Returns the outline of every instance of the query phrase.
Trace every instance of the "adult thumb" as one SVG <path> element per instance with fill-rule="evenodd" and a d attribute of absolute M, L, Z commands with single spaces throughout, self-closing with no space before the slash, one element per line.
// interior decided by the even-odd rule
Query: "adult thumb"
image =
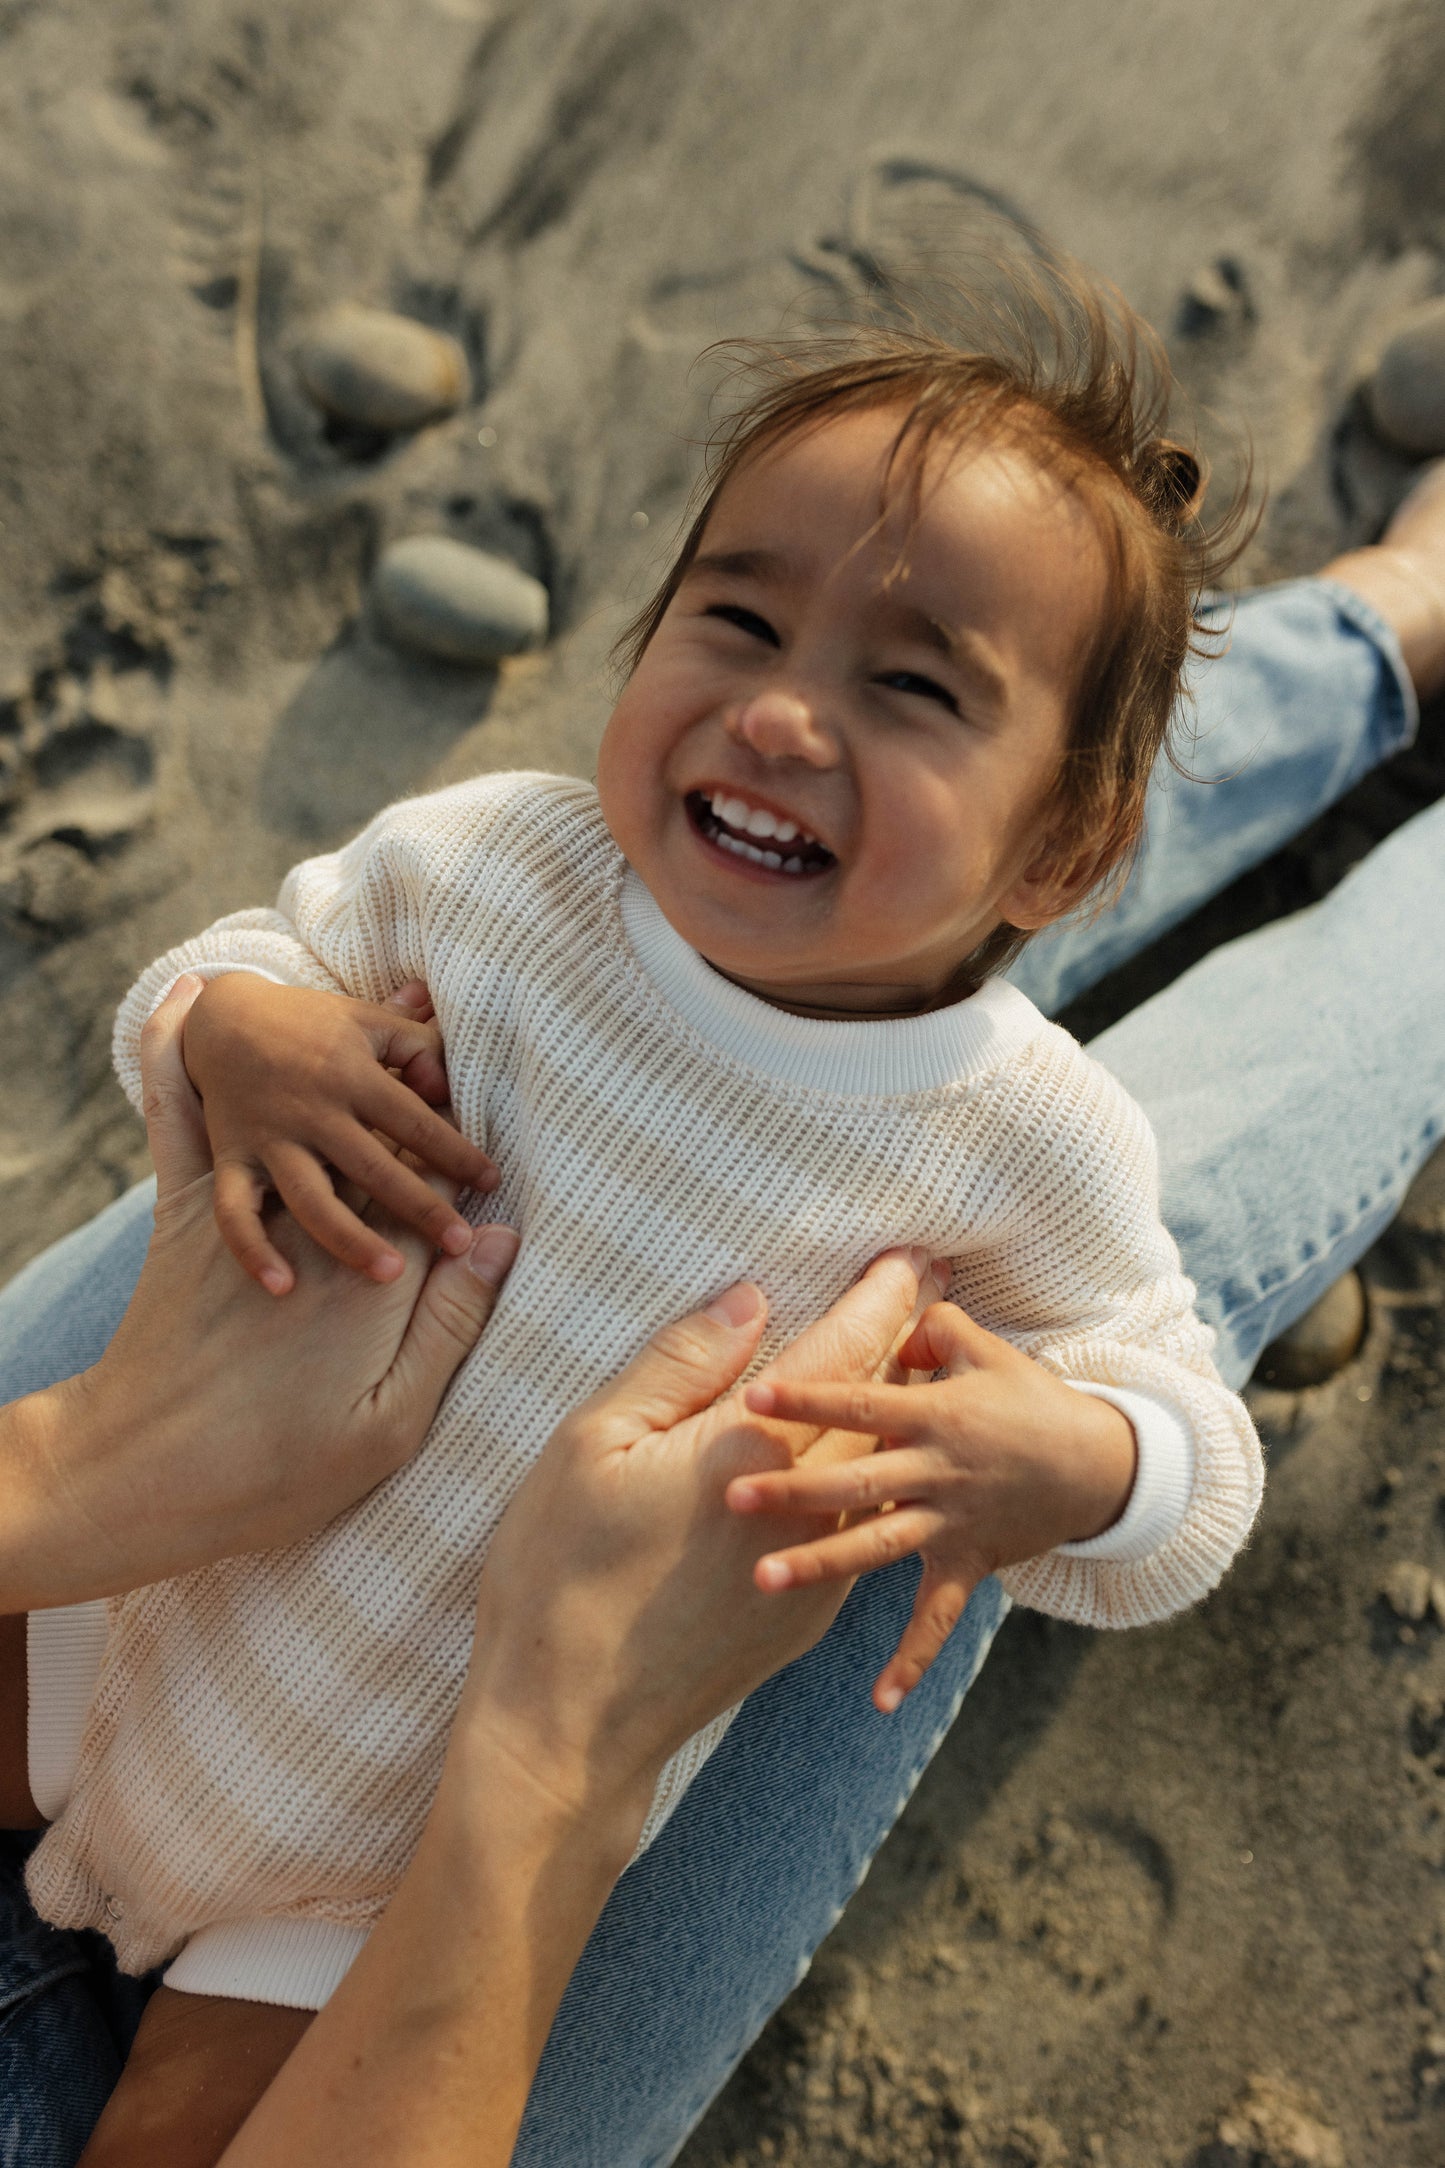
<path fill-rule="evenodd" d="M 412 1422 L 426 1428 L 459 1365 L 475 1346 L 491 1316 L 520 1244 L 518 1234 L 509 1227 L 489 1223 L 478 1230 L 469 1251 L 459 1258 L 440 1257 L 429 1270 L 387 1380 L 388 1395 L 399 1400 Z"/>
<path fill-rule="evenodd" d="M 744 1281 L 728 1289 L 706 1309 L 688 1315 L 661 1328 L 616 1379 L 586 1402 L 590 1434 L 603 1449 L 629 1444 L 646 1435 L 665 1430 L 708 1407 L 738 1380 L 755 1352 L 767 1317 L 767 1304 L 759 1288 Z"/>
<path fill-rule="evenodd" d="M 206 983 L 197 974 L 186 973 L 179 976 L 143 1026 L 140 1039 L 142 1107 L 160 1198 L 176 1193 L 212 1171 L 212 1160 L 201 1103 L 187 1073 L 182 1052 L 186 1016 Z"/>

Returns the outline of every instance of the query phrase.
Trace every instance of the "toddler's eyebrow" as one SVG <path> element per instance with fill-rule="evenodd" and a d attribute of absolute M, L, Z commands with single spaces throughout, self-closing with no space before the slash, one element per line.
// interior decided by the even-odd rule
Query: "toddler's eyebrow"
<path fill-rule="evenodd" d="M 694 557 L 684 577 L 694 573 L 707 573 L 736 578 L 777 579 L 787 572 L 787 562 L 780 553 L 762 548 L 731 551 L 702 552 Z"/>

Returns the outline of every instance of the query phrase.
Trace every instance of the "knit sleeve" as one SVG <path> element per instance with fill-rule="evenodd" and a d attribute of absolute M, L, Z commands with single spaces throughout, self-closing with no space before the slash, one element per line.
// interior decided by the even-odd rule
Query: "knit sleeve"
<path fill-rule="evenodd" d="M 1188 1433 L 1194 1465 L 1190 1494 L 1172 1534 L 1142 1557 L 1109 1558 L 1056 1550 L 1012 1568 L 999 1577 L 1015 1601 L 1089 1627 L 1124 1627 L 1159 1621 L 1198 1601 L 1217 1584 L 1248 1536 L 1263 1494 L 1263 1456 L 1248 1411 L 1222 1381 L 1212 1361 L 1213 1333 L 1194 1312 L 1195 1293 L 1159 1213 L 1156 1147 L 1145 1115 L 1108 1073 L 1072 1046 L 1064 1117 L 1046 1140 L 1048 1169 L 999 1248 L 980 1316 L 1055 1373 L 1073 1382 L 1143 1395 L 1171 1410 Z"/>
<path fill-rule="evenodd" d="M 205 933 L 172 949 L 145 970 L 120 1005 L 113 1036 L 113 1057 L 119 1080 L 138 1111 L 141 1105 L 139 1048 L 142 1025 L 177 977 L 188 970 L 209 978 L 236 969 L 255 970 L 282 983 L 383 1001 L 410 977 L 428 978 L 430 952 L 438 934 L 445 943 L 461 897 L 474 893 L 473 862 L 537 779 L 527 776 L 484 777 L 442 792 L 390 806 L 343 849 L 301 862 L 286 876 L 274 909 L 246 910 L 221 919 Z"/>

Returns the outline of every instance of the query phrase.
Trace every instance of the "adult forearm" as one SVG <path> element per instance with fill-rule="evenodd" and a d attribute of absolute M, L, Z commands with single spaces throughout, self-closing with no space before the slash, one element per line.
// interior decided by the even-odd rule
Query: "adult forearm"
<path fill-rule="evenodd" d="M 65 1449 L 67 1438 L 93 1431 L 84 1382 L 76 1378 L 0 1408 L 0 1614 L 11 1614 L 71 1602 L 109 1592 L 116 1586 L 117 1532 L 81 1479 Z"/>
<path fill-rule="evenodd" d="M 223 2157 L 223 2168 L 292 2168 L 297 2160 L 337 2156 L 360 2168 L 500 2168 L 510 2160 L 532 2077 L 569 1977 L 630 1851 L 645 1801 L 619 1825 L 610 1812 L 581 1812 L 539 1789 L 514 1762 L 456 1740 L 423 1840 L 396 1895 L 346 1979 L 308 2030 Z"/>

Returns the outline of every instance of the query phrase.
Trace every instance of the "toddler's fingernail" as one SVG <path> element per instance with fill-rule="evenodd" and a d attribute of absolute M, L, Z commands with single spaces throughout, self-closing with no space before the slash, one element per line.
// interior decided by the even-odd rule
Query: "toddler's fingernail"
<path fill-rule="evenodd" d="M 520 1238 L 516 1231 L 503 1225 L 492 1224 L 479 1229 L 471 1245 L 468 1261 L 470 1270 L 487 1286 L 497 1288 L 505 1277 L 518 1251 Z"/>
<path fill-rule="evenodd" d="M 369 1269 L 371 1278 L 383 1284 L 388 1284 L 395 1280 L 404 1270 L 404 1261 L 400 1255 L 394 1251 L 387 1251 L 377 1258 Z"/>
<path fill-rule="evenodd" d="M 740 1283 L 724 1291 L 704 1312 L 707 1317 L 731 1329 L 738 1329 L 750 1323 L 758 1316 L 761 1304 L 760 1291 L 751 1283 Z"/>
<path fill-rule="evenodd" d="M 786 1561 L 780 1558 L 765 1558 L 759 1562 L 755 1570 L 755 1580 L 762 1589 L 769 1591 L 779 1591 L 791 1586 L 792 1572 Z"/>
<path fill-rule="evenodd" d="M 288 1276 L 278 1267 L 267 1267 L 260 1275 L 261 1284 L 273 1295 L 280 1295 L 286 1292 L 289 1286 Z"/>
<path fill-rule="evenodd" d="M 876 1705 L 881 1713 L 894 1713 L 901 1704 L 904 1697 L 902 1689 L 896 1686 L 890 1686 L 880 1690 L 876 1699 Z"/>
<path fill-rule="evenodd" d="M 466 1222 L 456 1221 L 447 1228 L 441 1238 L 441 1248 L 451 1256 L 462 1256 L 472 1247 L 473 1230 Z"/>
<path fill-rule="evenodd" d="M 727 1492 L 727 1502 L 733 1510 L 744 1513 L 756 1510 L 761 1502 L 760 1495 L 755 1485 L 739 1480 L 730 1485 Z"/>

